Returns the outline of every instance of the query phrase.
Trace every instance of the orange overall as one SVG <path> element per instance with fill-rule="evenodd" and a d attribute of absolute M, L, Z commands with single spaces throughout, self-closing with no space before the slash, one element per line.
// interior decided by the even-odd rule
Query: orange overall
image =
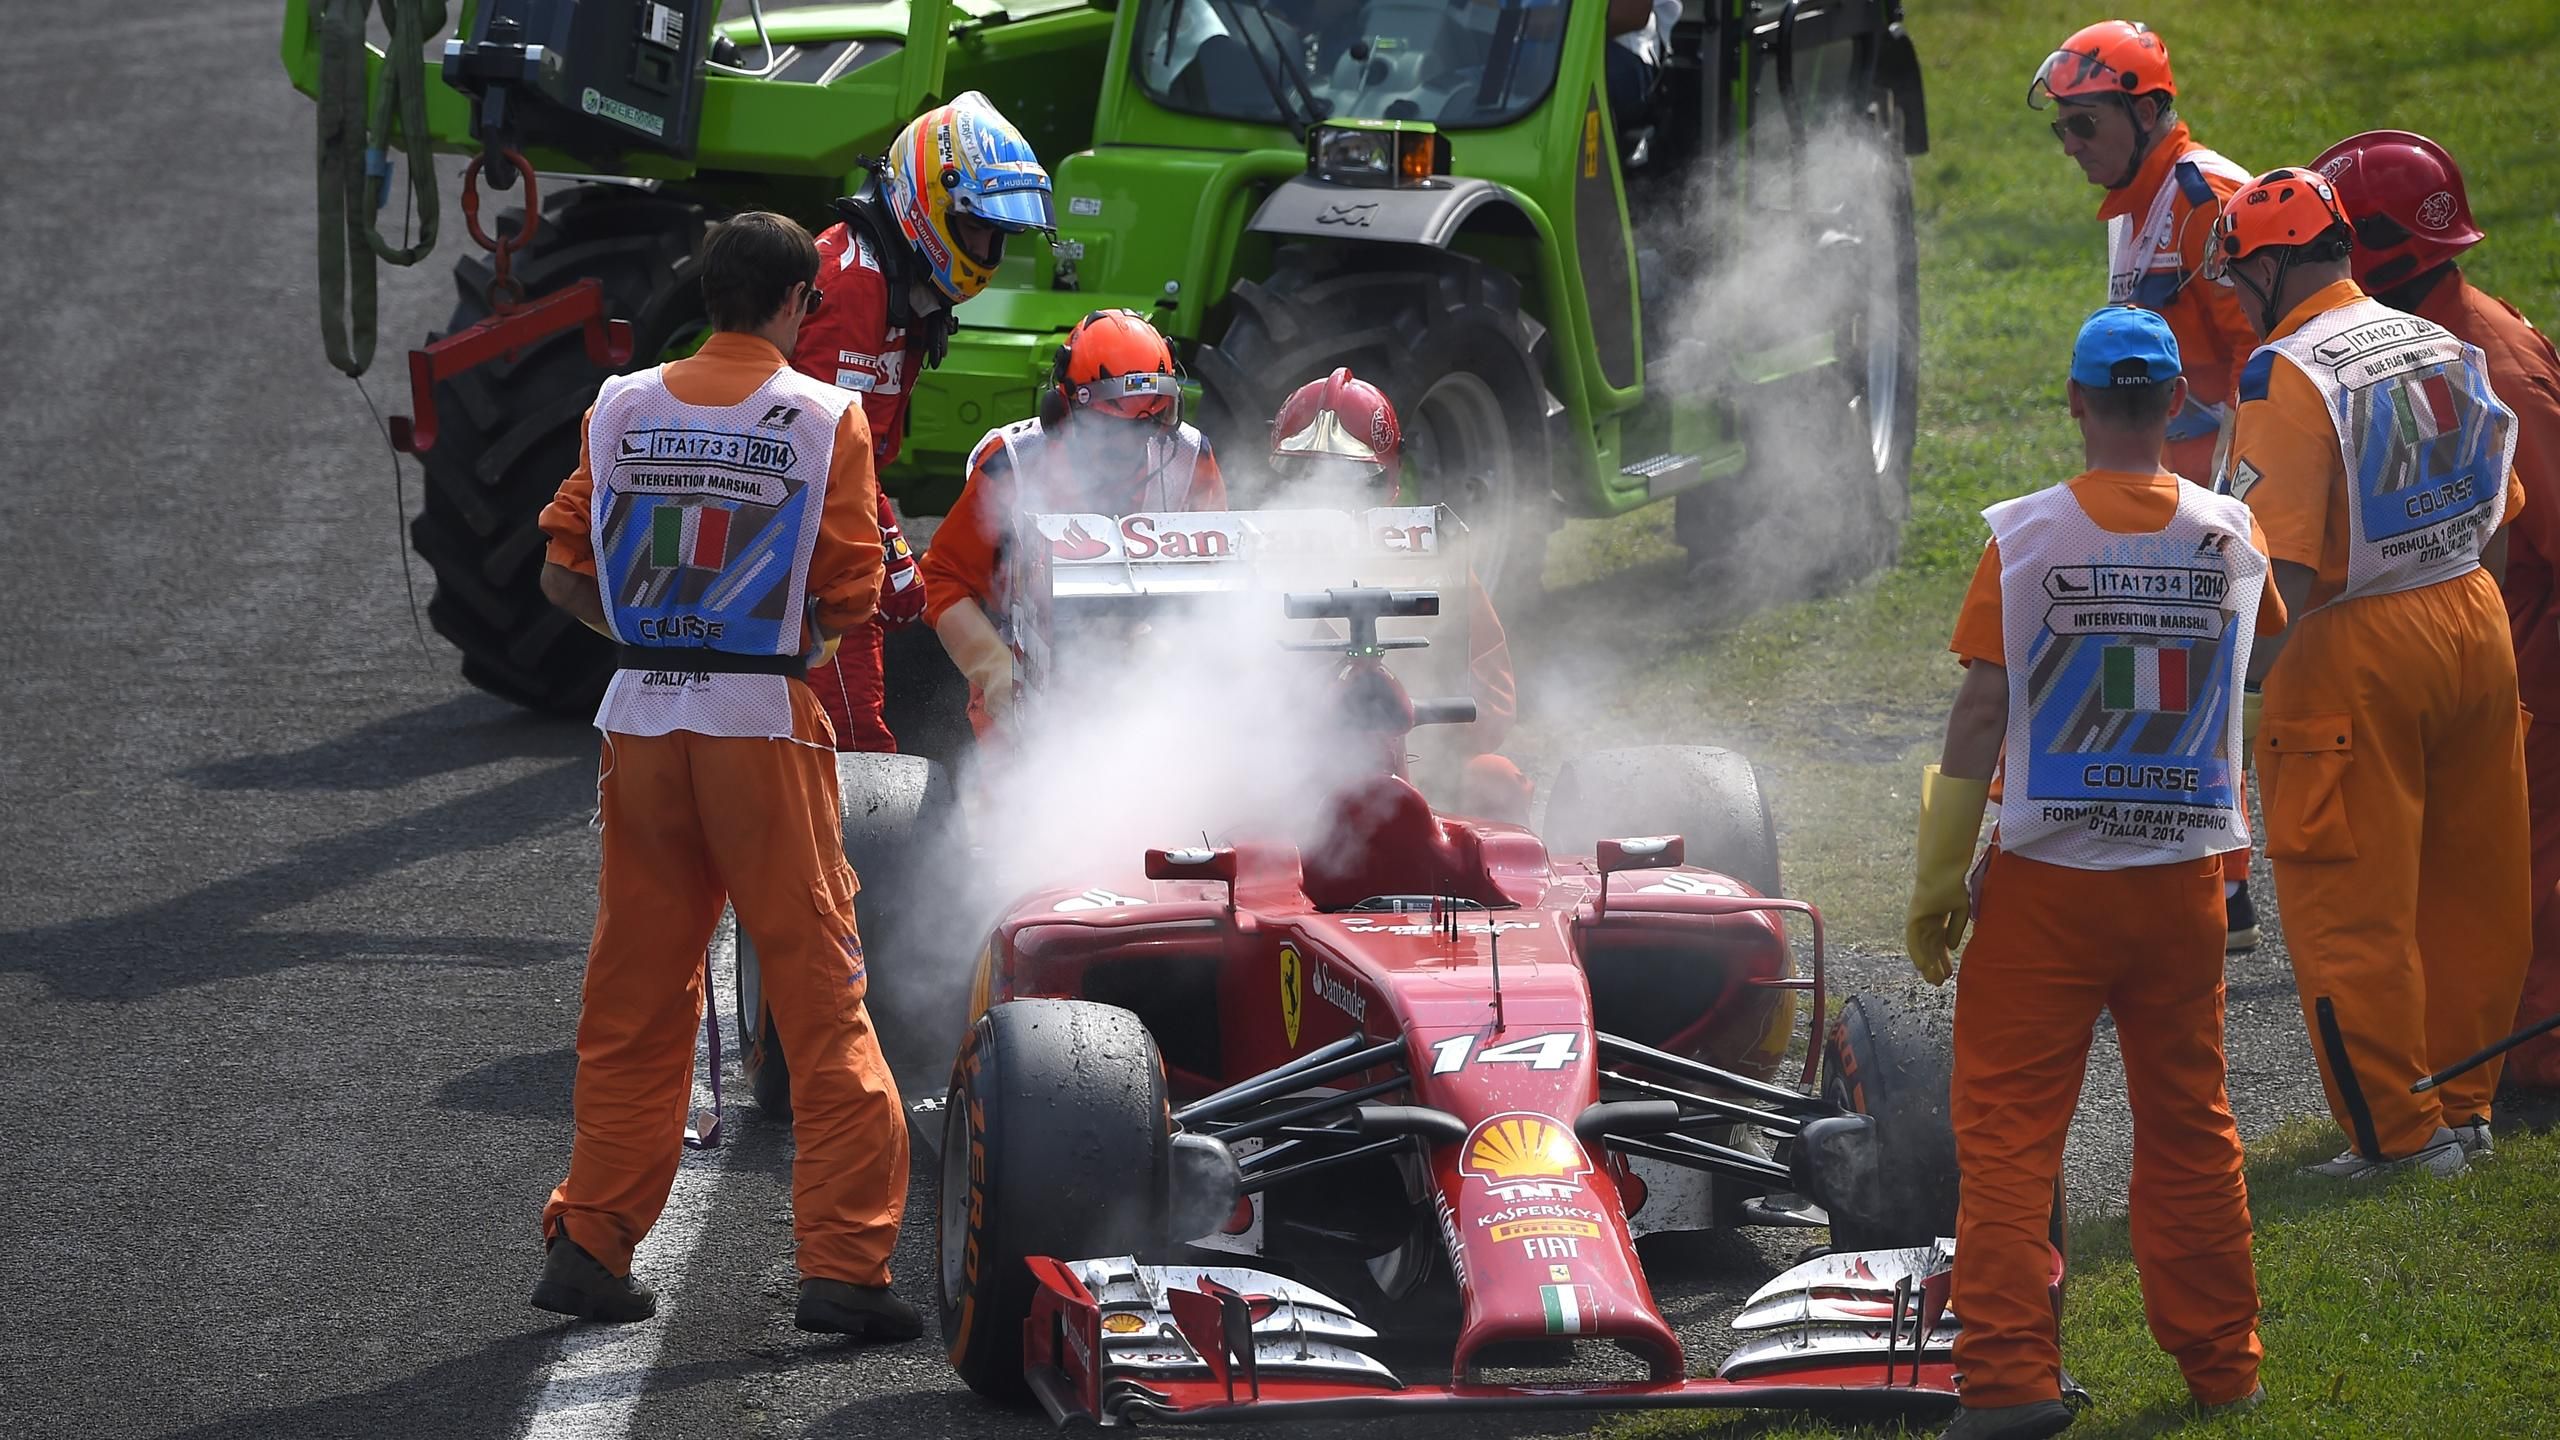
<path fill-rule="evenodd" d="M 622 1274 L 668 1198 L 681 1152 L 704 979 L 704 952 L 727 900 L 760 955 L 764 988 L 792 1071 L 795 1127 L 794 1212 L 803 1275 L 884 1286 L 908 1182 L 905 1116 L 864 1007 L 867 975 L 853 907 L 858 883 L 843 855 L 832 728 L 808 686 L 790 679 L 788 736 L 605 732 L 599 787 L 603 837 L 599 900 L 579 1019 L 573 1160 L 541 1217 L 545 1236 L 564 1230 L 609 1269 Z M 860 407 L 848 405 L 836 430 L 824 506 L 807 576 L 817 621 L 839 631 L 865 623 L 875 611 L 883 564 L 870 443 Z M 785 365 L 781 353 L 754 336 L 723 333 L 665 371 L 666 392 L 687 405 L 736 406 Z M 592 576 L 597 569 L 589 518 L 596 493 L 586 448 L 542 520 L 552 562 Z"/>
<path fill-rule="evenodd" d="M 2156 199 L 2167 200 L 2166 253 L 2147 258 L 2161 267 L 2138 278 L 2111 276 L 2111 298 L 2119 283 L 2130 287 L 2124 298 L 2163 315 L 2177 341 L 2183 374 L 2190 384 L 2190 408 L 2219 410 L 2229 405 L 2238 368 L 2255 347 L 2255 336 L 2230 289 L 2197 278 L 2218 205 L 2246 181 L 2217 165 L 2179 165 L 2202 150 L 2182 121 L 2147 152 L 2132 182 L 2108 192 L 2097 214 L 2100 221 L 2141 227 Z M 2197 484 L 2212 484 L 2217 433 L 2211 431 L 2163 444 L 2163 467 Z M 2251 852 L 2244 848 L 2224 853 L 2222 864 L 2226 884 L 2247 881 Z"/>
<path fill-rule="evenodd" d="M 2134 285 L 2123 298 L 2163 315 L 2178 343 L 2183 375 L 2189 380 L 2192 406 L 2221 408 L 2229 404 L 2237 371 L 2257 342 L 2232 290 L 2197 278 L 2218 206 L 2246 180 L 2216 168 L 2193 166 L 2177 174 L 2179 162 L 2202 149 L 2182 121 L 2149 149 L 2131 183 L 2107 192 L 2096 218 L 2139 226 L 2165 186 L 2170 209 L 2165 239 L 2176 258 L 2173 266 L 2166 253 L 2152 258 L 2163 267 Z M 2217 436 L 2208 432 L 2189 439 L 2168 442 L 2163 451 L 2164 467 L 2196 483 L 2211 484 Z"/>
<path fill-rule="evenodd" d="M 2149 1326 L 2202 1403 L 2233 1401 L 2255 1388 L 2261 1347 L 2242 1147 L 2225 1094 L 2223 907 L 2219 857 L 2109 870 L 2077 869 L 2002 851 L 1994 842 L 1971 937 L 1958 968 L 1952 1112 L 1962 1184 L 1953 1306 L 1961 1323 L 1955 1358 L 1967 1407 L 2011 1406 L 2059 1397 L 2058 1322 L 2048 1298 L 2047 1238 L 2064 1146 L 2098 1015 L 2113 1016 L 2123 1057 L 2135 1136 L 2129 1218 Z M 2158 531 L 2177 508 L 2178 476 L 2091 472 L 2071 481 L 2072 494 L 2099 528 L 2122 535 Z M 1988 546 L 1964 603 L 1950 648 L 1968 663 L 2008 664 L 1999 548 Z M 2281 629 L 2285 611 L 2270 582 L 2259 601 L 2257 633 Z"/>
<path fill-rule="evenodd" d="M 2273 559 L 2312 569 L 2316 578 L 2281 656 L 2266 676 L 2257 755 L 2270 856 L 2297 984 L 2333 1117 L 2367 1159 L 2399 1158 L 2424 1148 L 2439 1126 L 2489 1117 L 2500 1066 L 2493 1062 L 2422 1096 L 2408 1093 L 2413 1081 L 2508 1033 L 2531 948 L 2530 847 L 2515 658 L 2498 584 L 2483 567 L 2417 588 L 2343 598 L 2354 548 L 2346 460 L 2323 394 L 2296 364 L 2265 353 L 2245 372 L 2229 457 L 2232 488 L 2261 518 Z M 2329 312 L 2365 299 L 2353 282 L 2338 281 L 2300 304 L 2270 338 L 2282 341 Z M 2506 476 L 2505 516 L 2523 509 L 2523 489 Z"/>
<path fill-rule="evenodd" d="M 2517 662 L 2519 693 L 2527 713 L 2525 748 L 2532 843 L 2533 953 L 2514 1023 L 2517 1029 L 2560 1011 L 2560 360 L 2547 340 L 2510 305 L 2471 286 L 2458 269 L 2449 265 L 2413 310 L 2483 351 L 2493 390 L 2518 416 L 2515 474 L 2526 496 L 2526 510 L 2511 524 L 2508 566 L 2503 590 Z M 2560 1032 L 2526 1043 L 2505 1056 L 2507 1083 L 2560 1089 Z"/>

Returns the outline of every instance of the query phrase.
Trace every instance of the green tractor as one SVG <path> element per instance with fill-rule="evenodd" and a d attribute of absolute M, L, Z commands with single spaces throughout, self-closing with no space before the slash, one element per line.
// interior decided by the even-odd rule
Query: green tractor
<path fill-rule="evenodd" d="M 985 430 L 1030 415 L 1051 354 L 1080 315 L 1115 304 L 1149 313 L 1185 358 L 1192 408 L 1249 496 L 1268 419 L 1291 388 L 1343 364 L 1383 386 L 1403 417 L 1412 498 L 1449 504 L 1471 525 L 1484 581 L 1515 604 L 1537 591 L 1547 538 L 1562 516 L 1610 516 L 1676 496 L 1676 532 L 1705 583 L 1832 582 L 1891 561 L 1904 517 L 1916 395 L 1916 287 L 1907 155 L 1926 146 L 1921 74 L 1896 0 L 1692 0 L 1672 30 L 1646 113 L 1622 125 L 1605 97 L 1612 6 L 1599 0 L 911 0 L 910 4 L 756 5 L 688 43 L 698 87 L 656 134 L 601 125 L 573 151 L 526 147 L 536 167 L 591 182 L 551 189 L 538 235 L 515 266 L 529 293 L 593 276 L 636 332 L 635 367 L 685 352 L 705 325 L 689 266 L 704 224 L 738 208 L 774 208 L 813 223 L 928 98 L 982 89 L 1022 128 L 1054 172 L 1060 228 L 1055 243 L 1016 244 L 987 292 L 963 307 L 944 362 L 918 379 L 904 455 L 882 480 L 910 516 L 947 510 Z M 577 713 L 594 702 L 611 663 L 602 642 L 540 600 L 537 512 L 575 461 L 577 420 L 604 374 L 570 334 L 441 387 L 442 437 L 425 456 L 427 502 L 412 537 L 439 582 L 430 613 L 475 684 L 530 707 Z M 473 151 L 472 100 L 427 74 L 428 127 L 439 149 Z M 299 87 L 315 91 L 318 43 L 307 0 L 289 0 L 284 55 Z M 490 312 L 488 259 L 459 261 L 456 328 Z M 927 635 L 892 643 L 893 707 L 904 668 L 939 662 Z M 591 88 L 546 103 L 609 121 L 628 106 Z M 634 73 L 618 30 L 604 69 Z"/>

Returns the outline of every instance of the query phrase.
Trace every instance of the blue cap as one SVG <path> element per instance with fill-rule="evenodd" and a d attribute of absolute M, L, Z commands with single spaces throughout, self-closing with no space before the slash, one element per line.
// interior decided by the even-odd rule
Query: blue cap
<path fill-rule="evenodd" d="M 2178 377 L 2183 369 L 2177 342 L 2165 318 L 2156 312 L 2131 305 L 2108 305 L 2093 312 L 2083 324 L 2074 345 L 2070 377 L 2085 388 L 2154 384 Z"/>

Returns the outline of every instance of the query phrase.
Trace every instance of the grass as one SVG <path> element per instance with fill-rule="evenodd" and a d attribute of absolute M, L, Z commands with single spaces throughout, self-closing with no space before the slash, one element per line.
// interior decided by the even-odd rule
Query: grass
<path fill-rule="evenodd" d="M 1536 761 L 1599 738 L 1703 740 L 1742 748 L 1762 765 L 1777 801 L 1789 891 L 1820 903 L 1843 942 L 1898 951 L 1917 767 L 1932 759 L 1958 672 L 1944 642 L 1985 533 L 1978 514 L 1985 505 L 2067 477 L 2080 469 L 2077 435 L 2062 405 L 2063 369 L 2076 324 L 2104 294 L 2098 200 L 2023 101 L 2026 78 L 2053 43 L 2101 12 L 2059 3 L 1915 3 L 1908 20 L 1926 69 L 1932 150 L 1914 163 L 1922 280 L 1922 400 L 1913 476 L 1913 508 L 1901 568 L 1843 598 L 1771 609 L 1729 625 L 1627 604 L 1630 585 L 1679 586 L 1667 507 L 1572 528 L 1558 543 L 1549 576 L 1566 617 L 1607 626 L 1631 663 L 1560 702 L 1532 691 L 1519 750 Z M 2168 38 L 2182 87 L 2181 111 L 2200 139 L 2254 170 L 2308 161 L 2344 134 L 2385 124 L 2429 132 L 2464 162 L 2474 210 L 2489 237 L 2465 263 L 2473 280 L 2560 332 L 2560 114 L 2541 92 L 2560 53 L 2560 5 L 2503 3 L 2421 7 L 2367 0 L 2312 6 L 2154 2 L 2142 14 Z M 1533 683 L 1552 659 L 1533 634 L 1526 645 Z M 1682 734 L 1664 734 L 1662 715 L 1698 716 Z"/>
<path fill-rule="evenodd" d="M 2340 1139 L 2327 1125 L 2302 1122 L 2261 1145 L 2250 1169 L 2269 1404 L 2254 1414 L 2203 1424 L 2186 1420 L 2184 1386 L 2172 1361 L 2151 1344 L 2144 1322 L 2137 1279 L 2120 1222 L 2078 1226 L 2063 1342 L 2066 1365 L 2093 1393 L 2094 1405 L 2069 1432 L 2073 1440 L 2128 1440 L 2183 1430 L 2235 1440 L 2284 1437 L 2498 1437 L 2560 1434 L 2560 1349 L 2551 1342 L 2550 1321 L 2560 1310 L 2560 1212 L 2549 1179 L 2560 1166 L 2560 1134 L 2523 1134 L 2501 1141 L 2500 1155 L 2451 1183 L 2412 1176 L 2352 1189 L 2294 1176 L 2296 1166 L 2335 1152 Z M 1795 1440 L 1923 1434 L 1887 1427 L 1837 1429 L 1752 1416 L 1661 1413 L 1608 1421 L 1599 1432 L 1613 1440 L 1707 1437 Z"/>
<path fill-rule="evenodd" d="M 1530 714 L 1516 746 L 1535 761 L 1593 743 L 1672 740 L 1733 744 L 1761 763 L 1776 798 L 1789 891 L 1820 903 L 1840 940 L 1898 953 L 1918 766 L 1932 758 L 1958 673 L 1944 643 L 1983 537 L 1980 509 L 2078 471 L 2078 438 L 2062 407 L 2062 374 L 2073 330 L 2104 292 L 2096 198 L 2023 103 L 2024 82 L 2052 43 L 2104 11 L 2052 3 L 1934 1 L 1910 6 L 1910 26 L 1927 70 L 1932 152 L 1914 163 L 1922 274 L 1922 403 L 1903 565 L 1846 596 L 1700 623 L 1661 506 L 1623 521 L 1576 526 L 1557 545 L 1550 573 L 1568 646 L 1529 634 Z M 2450 1185 L 2411 1179 L 2351 1193 L 2313 1187 L 2290 1172 L 2340 1144 L 2325 1122 L 2305 1122 L 2257 1146 L 2251 1172 L 2271 1406 L 2198 1432 L 2237 1436 L 2488 1436 L 2560 1434 L 2560 1199 L 2560 1136 L 2509 1139 L 2499 1160 Z M 2394 125 L 2431 134 L 2461 159 L 2486 241 L 2465 262 L 2472 280 L 2560 334 L 2560 114 L 2542 92 L 2560 53 L 2560 5 L 2212 4 L 2153 3 L 2140 13 L 2168 38 L 2182 83 L 2182 112 L 2200 139 L 2254 170 L 2304 162 L 2353 131 Z M 2097 1217 L 2080 1226 L 2064 1355 L 2100 1403 L 2070 1434 L 2097 1440 L 2182 1429 L 2182 1382 L 2148 1337 L 2121 1218 Z M 1690 1413 L 1616 1419 L 1602 1428 L 1611 1437 L 1891 1435 L 1761 1418 Z M 1608 634 L 1613 663 L 1559 697 L 1539 697 L 1549 661 L 1570 662 L 1589 634 Z M 1659 589 L 1689 605 L 1630 603 Z"/>

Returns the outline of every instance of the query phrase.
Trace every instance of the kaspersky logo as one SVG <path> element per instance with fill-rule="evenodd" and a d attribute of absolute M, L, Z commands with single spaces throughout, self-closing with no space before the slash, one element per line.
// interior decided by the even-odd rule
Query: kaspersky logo
<path fill-rule="evenodd" d="M 1468 1138 L 1461 1163 L 1461 1173 L 1483 1182 L 1490 1193 L 1506 1201 L 1571 1198 L 1581 1192 L 1580 1180 L 1590 1172 L 1591 1164 L 1569 1127 L 1551 1117 L 1517 1112 L 1494 1116 L 1480 1123 Z"/>

